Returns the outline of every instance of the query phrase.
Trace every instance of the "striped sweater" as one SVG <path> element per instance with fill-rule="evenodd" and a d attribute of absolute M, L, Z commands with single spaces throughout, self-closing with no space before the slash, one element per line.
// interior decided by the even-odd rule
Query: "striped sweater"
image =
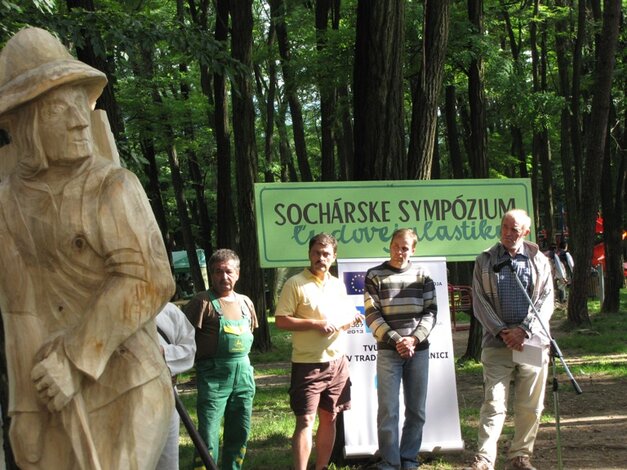
<path fill-rule="evenodd" d="M 427 338 L 436 324 L 437 308 L 435 284 L 425 269 L 410 262 L 404 269 L 397 269 L 386 262 L 367 271 L 365 282 L 365 290 L 364 299 L 366 322 L 377 341 L 379 349 L 395 349 L 395 344 L 403 337 L 413 335 L 420 341 L 416 349 L 426 349 L 429 345 Z"/>

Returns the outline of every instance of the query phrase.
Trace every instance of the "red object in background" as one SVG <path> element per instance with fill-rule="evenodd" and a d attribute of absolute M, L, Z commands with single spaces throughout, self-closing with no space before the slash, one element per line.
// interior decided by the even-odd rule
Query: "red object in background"
<path fill-rule="evenodd" d="M 593 267 L 597 267 L 600 264 L 605 272 L 605 248 L 603 240 L 603 218 L 597 215 L 595 230 L 595 244 L 593 250 L 592 260 L 591 263 Z"/>
<path fill-rule="evenodd" d="M 597 266 L 601 265 L 604 272 L 606 267 L 605 262 L 605 246 L 603 240 L 603 217 L 598 216 L 596 220 L 595 233 L 595 244 L 593 250 L 592 260 L 591 262 L 592 266 L 596 268 Z M 624 275 L 627 279 L 627 262 L 623 263 Z M 622 238 L 623 240 L 627 239 L 627 231 L 623 231 Z"/>
<path fill-rule="evenodd" d="M 595 245 L 593 249 L 592 264 L 593 267 L 600 265 L 602 266 L 605 272 L 605 250 L 604 243 L 602 242 Z"/>
<path fill-rule="evenodd" d="M 597 221 L 596 225 L 594 229 L 594 247 L 592 251 L 592 267 L 595 268 L 600 264 L 605 272 L 605 245 L 603 242 L 603 217 L 597 215 Z"/>

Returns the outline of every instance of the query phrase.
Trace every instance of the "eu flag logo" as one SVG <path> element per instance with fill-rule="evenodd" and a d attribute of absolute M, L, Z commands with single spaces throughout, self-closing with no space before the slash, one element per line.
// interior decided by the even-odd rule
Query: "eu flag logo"
<path fill-rule="evenodd" d="M 363 295 L 365 291 L 365 272 L 344 272 L 343 275 L 344 284 L 346 285 L 348 295 Z"/>

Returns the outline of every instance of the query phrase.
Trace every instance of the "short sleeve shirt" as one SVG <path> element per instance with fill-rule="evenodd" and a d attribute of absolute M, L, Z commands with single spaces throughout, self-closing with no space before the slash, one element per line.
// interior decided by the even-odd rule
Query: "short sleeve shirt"
<path fill-rule="evenodd" d="M 298 318 L 320 320 L 326 320 L 337 325 L 348 323 L 355 313 L 355 308 L 351 303 L 343 283 L 336 277 L 329 275 L 322 281 L 312 274 L 307 268 L 301 272 L 287 280 L 283 288 L 275 311 L 275 316 L 291 316 Z M 342 356 L 346 350 L 345 339 L 346 335 L 344 331 L 339 331 L 326 336 L 316 330 L 292 331 L 292 362 L 299 363 L 320 363 L 332 361 Z"/>

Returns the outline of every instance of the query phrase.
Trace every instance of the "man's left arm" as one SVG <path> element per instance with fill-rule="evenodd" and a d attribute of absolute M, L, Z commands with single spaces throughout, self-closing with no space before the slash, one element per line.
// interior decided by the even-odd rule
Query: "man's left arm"
<path fill-rule="evenodd" d="M 249 324 L 252 331 L 253 331 L 259 327 L 259 324 L 254 305 L 252 301 L 249 297 L 245 296 L 242 296 L 244 303 L 246 306 L 249 312 L 250 316 L 250 320 Z"/>
<path fill-rule="evenodd" d="M 548 329 L 550 319 L 554 310 L 554 295 L 552 275 L 550 264 L 547 258 L 539 252 L 535 259 L 537 270 L 536 286 L 533 293 L 532 298 L 533 304 Z M 537 320 L 533 309 L 530 309 L 529 313 L 521 325 L 521 328 L 526 332 L 527 336 L 536 335 L 546 336 L 541 325 Z"/>
<path fill-rule="evenodd" d="M 435 283 L 430 277 L 425 275 L 423 279 L 423 310 L 420 316 L 418 324 L 412 335 L 416 338 L 417 344 L 426 341 L 436 324 L 437 318 L 437 300 Z"/>
<path fill-rule="evenodd" d="M 365 280 L 364 305 L 366 325 L 370 328 L 375 339 L 379 342 L 386 343 L 392 345 L 396 345 L 402 338 L 396 331 L 392 329 L 383 316 L 383 309 L 380 297 L 380 280 L 372 270 L 369 270 L 366 275 Z"/>
<path fill-rule="evenodd" d="M 195 335 L 195 330 L 193 326 L 182 311 L 174 304 L 168 303 L 156 318 L 157 325 L 168 337 L 171 343 L 167 343 L 164 339 L 160 337 L 160 342 L 164 350 L 164 357 L 167 365 L 170 370 L 172 375 L 176 375 L 186 371 L 193 367 L 196 350 Z"/>

